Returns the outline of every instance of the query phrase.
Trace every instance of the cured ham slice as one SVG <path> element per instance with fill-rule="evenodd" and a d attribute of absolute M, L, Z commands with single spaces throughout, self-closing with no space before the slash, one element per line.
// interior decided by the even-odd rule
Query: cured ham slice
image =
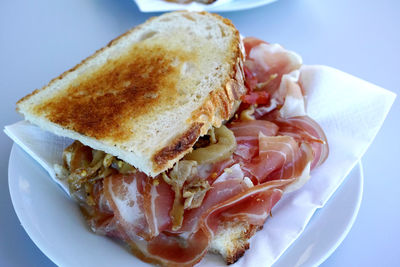
<path fill-rule="evenodd" d="M 261 105 L 255 108 L 254 114 L 255 118 L 263 120 L 268 120 L 276 124 L 279 128 L 279 135 L 284 135 L 293 137 L 298 142 L 304 142 L 312 146 L 313 154 L 313 160 L 311 164 L 311 170 L 323 163 L 329 153 L 328 149 L 327 140 L 322 130 L 318 124 L 306 115 L 303 92 L 298 82 L 299 74 L 298 70 L 301 65 L 301 59 L 294 53 L 286 50 L 279 46 L 272 45 L 255 38 L 244 38 L 246 52 L 248 56 L 246 63 L 247 75 L 251 78 L 251 82 L 254 86 L 250 90 L 261 89 L 271 94 L 271 99 L 269 105 Z M 238 153 L 242 158 L 254 156 L 256 152 L 247 146 L 242 144 L 239 148 Z M 274 80 L 277 84 L 269 82 L 268 78 L 274 73 L 278 74 Z M 260 87 L 266 81 L 268 81 L 265 85 Z"/>
<path fill-rule="evenodd" d="M 141 180 L 145 178 L 140 175 L 134 176 L 136 175 L 113 175 L 115 176 L 110 176 L 104 179 L 104 194 L 118 221 L 118 226 L 123 232 L 132 237 L 136 236 L 140 236 L 147 239 L 151 236 L 144 212 L 143 191 Z"/>
<path fill-rule="evenodd" d="M 288 118 L 298 116 L 304 116 L 306 115 L 304 99 L 302 91 L 300 86 L 298 82 L 300 71 L 296 70 L 288 74 L 283 75 L 280 86 L 278 90 L 274 95 L 274 97 L 278 103 L 283 103 L 282 107 L 279 110 L 280 116 L 283 118 Z"/>
<path fill-rule="evenodd" d="M 143 246 L 143 241 L 139 242 L 134 236 L 130 236 L 128 242 L 136 244 L 136 254 L 144 260 L 169 266 L 192 266 L 200 260 L 207 251 L 213 233 L 204 228 L 202 217 L 208 213 L 208 210 L 225 201 L 246 191 L 253 184 L 246 183 L 243 179 L 243 174 L 240 170 L 239 164 L 230 171 L 223 173 L 221 179 L 217 178 L 213 184 L 212 188 L 207 194 L 201 207 L 185 212 L 185 218 L 182 228 L 175 232 L 171 230 L 163 232 L 147 241 Z M 142 242 L 142 246 L 137 244 Z"/>
<path fill-rule="evenodd" d="M 268 44 L 268 42 L 264 41 L 254 37 L 245 37 L 243 41 L 245 49 L 247 59 L 249 56 L 249 54 L 252 48 L 257 46 L 261 44 Z"/>
<path fill-rule="evenodd" d="M 266 136 L 275 136 L 279 129 L 277 125 L 271 122 L 263 120 L 252 120 L 254 121 L 239 122 L 235 122 L 228 125 L 228 128 L 233 131 L 237 142 L 239 143 L 243 141 L 247 141 L 258 140 L 259 132 Z"/>
<path fill-rule="evenodd" d="M 299 175 L 309 161 L 313 160 L 313 153 L 320 156 L 320 136 L 315 134 L 319 132 L 310 126 L 310 130 L 315 137 L 302 128 L 296 127 L 288 122 L 280 120 L 275 123 L 262 120 L 255 120 L 246 122 L 232 123 L 229 127 L 234 133 L 238 144 L 235 153 L 238 157 L 238 161 L 242 163 L 242 167 L 245 172 L 256 178 L 258 184 L 267 180 L 276 179 L 287 179 Z M 316 152 L 312 152 L 311 148 L 316 141 L 318 145 Z M 302 142 L 310 143 L 311 147 L 305 145 L 300 149 Z M 288 121 L 300 123 L 298 118 L 294 118 Z M 300 136 L 305 136 L 309 138 L 296 138 Z M 280 126 L 284 127 L 281 130 Z"/>
<path fill-rule="evenodd" d="M 129 175 L 113 175 L 104 179 L 104 194 L 114 213 L 118 221 L 118 227 L 132 239 L 137 236 L 148 239 L 158 235 L 162 231 L 168 228 L 171 223 L 169 212 L 171 208 L 173 200 L 173 193 L 168 185 L 161 181 L 157 180 L 159 182 L 149 181 L 150 178 L 138 171 L 137 173 Z"/>
<path fill-rule="evenodd" d="M 93 200 L 95 204 L 92 206 L 84 205 L 82 210 L 89 226 L 92 230 L 94 232 L 101 235 L 106 235 L 111 237 L 118 238 L 124 240 L 125 236 L 119 230 L 117 226 L 117 220 L 112 209 L 104 195 L 103 186 L 103 181 L 101 180 L 96 182 L 93 186 L 92 193 Z"/>
<path fill-rule="evenodd" d="M 204 219 L 203 226 L 207 228 L 210 233 L 215 233 L 220 222 L 226 220 L 232 220 L 245 221 L 255 225 L 263 225 L 269 214 L 272 208 L 281 197 L 285 188 L 291 184 L 295 179 L 287 180 L 278 180 L 269 182 L 250 188 L 244 192 L 214 206 L 207 214 L 203 214 L 202 218 Z"/>
<path fill-rule="evenodd" d="M 201 260 L 207 252 L 210 240 L 210 234 L 202 229 L 200 229 L 188 237 L 190 238 L 183 238 L 178 235 L 174 235 L 163 233 L 148 242 L 146 250 L 147 254 L 156 261 L 161 262 L 164 266 L 179 267 L 193 266 Z"/>
<path fill-rule="evenodd" d="M 199 208 L 187 211 L 185 215 L 182 228 L 178 231 L 183 232 L 192 232 L 196 230 L 199 226 L 199 219 L 207 210 L 220 203 L 227 200 L 232 197 L 241 193 L 245 192 L 248 188 L 252 186 L 242 178 L 235 179 L 227 179 L 223 181 L 212 184 L 212 188 L 208 191 L 206 196 L 202 204 Z"/>
<path fill-rule="evenodd" d="M 277 119 L 273 121 L 279 126 L 279 134 L 284 135 L 291 136 L 298 141 L 306 142 L 312 146 L 313 152 L 313 160 L 311 166 L 311 170 L 318 166 L 322 164 L 326 159 L 329 153 L 329 148 L 328 144 L 327 139 L 322 129 L 319 124 L 307 116 L 300 116 L 287 119 Z"/>
<path fill-rule="evenodd" d="M 240 181 L 244 179 L 244 174 L 239 164 L 236 164 L 231 167 L 226 169 L 227 170 L 222 174 L 213 182 L 213 186 L 214 186 L 219 183 L 231 180 L 240 180 Z"/>
<path fill-rule="evenodd" d="M 299 175 L 305 167 L 308 162 L 312 161 L 311 147 L 305 147 L 301 149 L 296 141 L 291 136 L 279 136 L 269 137 L 260 135 L 259 140 L 259 155 L 243 166 L 250 174 L 257 178 L 258 182 L 262 183 L 268 180 L 279 179 L 287 179 L 295 177 Z"/>
<path fill-rule="evenodd" d="M 289 73 L 292 71 L 300 68 L 302 61 L 300 56 L 293 52 L 286 50 L 278 44 L 269 44 L 255 38 L 245 38 L 244 41 L 247 57 L 245 63 L 247 69 L 257 81 L 259 87 L 264 89 L 271 94 L 279 88 L 280 82 L 282 75 Z"/>
<path fill-rule="evenodd" d="M 146 181 L 145 189 L 144 194 L 144 206 L 146 218 L 149 225 L 150 232 L 152 237 L 159 235 L 160 232 L 167 229 L 171 226 L 171 220 L 170 213 L 174 198 L 174 194 L 170 186 L 163 180 L 159 178 L 153 181 Z"/>
<path fill-rule="evenodd" d="M 275 136 L 279 129 L 277 125 L 271 122 L 262 120 L 252 120 L 254 121 L 240 122 L 236 122 L 228 125 L 229 129 L 233 131 L 237 142 L 237 147 L 234 153 L 243 159 L 250 159 L 254 157 L 258 152 L 258 142 L 259 134 L 261 133 L 266 136 Z"/>
<path fill-rule="evenodd" d="M 275 44 L 270 44 L 252 37 L 243 39 L 244 41 L 247 57 L 245 64 L 245 68 L 246 84 L 249 90 L 248 94 L 243 97 L 244 102 L 251 104 L 260 104 L 254 112 L 257 118 L 261 117 L 278 107 L 282 117 L 286 117 L 301 116 L 305 115 L 305 109 L 303 95 L 302 91 L 298 83 L 299 71 L 301 64 L 301 59 L 296 53 L 286 50 L 279 45 Z M 261 99 L 255 98 L 260 95 L 264 95 L 269 96 Z"/>
<path fill-rule="evenodd" d="M 281 197 L 285 190 L 295 179 L 279 180 L 269 182 L 250 188 L 243 192 L 235 195 L 214 205 L 202 213 L 198 218 L 198 227 L 193 231 L 186 234 L 163 233 L 151 240 L 143 244 L 143 242 L 132 240 L 135 244 L 136 252 L 143 259 L 149 262 L 161 264 L 167 266 L 192 266 L 201 260 L 201 259 L 207 251 L 211 238 L 217 233 L 218 227 L 223 221 L 230 220 L 245 221 L 255 225 L 262 226 L 269 215 L 272 208 Z"/>
<path fill-rule="evenodd" d="M 186 236 L 165 232 L 159 233 L 161 234 L 149 241 L 140 239 L 130 240 L 125 240 L 130 246 L 132 253 L 143 261 L 159 266 L 178 267 L 186 267 L 193 266 L 203 258 L 208 249 L 210 237 L 206 232 L 201 230 Z"/>

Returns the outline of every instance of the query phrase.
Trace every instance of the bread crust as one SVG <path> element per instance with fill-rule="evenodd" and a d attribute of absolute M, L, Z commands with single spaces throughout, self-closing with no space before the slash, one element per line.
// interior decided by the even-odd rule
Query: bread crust
<path fill-rule="evenodd" d="M 218 231 L 211 243 L 210 251 L 213 253 L 220 254 L 224 259 L 227 264 L 232 264 L 239 260 L 250 247 L 249 242 L 250 239 L 257 231 L 262 229 L 262 226 L 253 225 L 246 222 L 240 221 L 235 222 L 228 222 L 224 223 L 219 226 Z"/>
<path fill-rule="evenodd" d="M 239 33 L 229 20 L 223 18 L 217 15 L 213 14 L 215 16 L 222 19 L 234 29 L 237 35 L 238 42 L 231 45 L 231 49 L 235 51 L 234 55 L 231 59 L 231 65 L 232 67 L 229 76 L 222 87 L 216 90 L 212 91 L 203 103 L 200 108 L 192 112 L 192 117 L 187 121 L 192 125 L 201 125 L 200 129 L 196 134 L 191 136 L 194 141 L 191 146 L 187 146 L 186 149 L 175 150 L 172 158 L 172 154 L 161 153 L 161 151 L 167 151 L 169 146 L 161 149 L 154 158 L 153 165 L 154 170 L 165 170 L 170 168 L 186 154 L 192 151 L 192 147 L 197 140 L 202 136 L 206 134 L 211 127 L 220 127 L 224 121 L 229 120 L 234 114 L 240 103 L 240 97 L 245 94 L 246 90 L 244 84 L 244 73 L 243 69 L 244 55 L 241 48 L 242 45 Z M 185 143 L 186 134 L 182 134 L 172 141 L 171 144 Z"/>
<path fill-rule="evenodd" d="M 226 263 L 228 264 L 232 264 L 239 260 L 250 247 L 249 242 L 249 240 L 257 231 L 262 229 L 262 227 L 254 225 L 249 225 L 243 232 L 242 239 L 242 243 L 238 244 L 236 248 L 238 248 L 236 250 L 232 251 L 232 253 L 227 255 L 225 259 Z"/>
<path fill-rule="evenodd" d="M 197 140 L 200 134 L 201 129 L 204 124 L 197 122 L 192 124 L 192 125 L 188 130 L 178 137 L 169 145 L 163 148 L 158 152 L 154 156 L 153 160 L 157 168 L 162 170 L 169 160 L 174 160 L 182 154 L 184 154 L 188 151 L 190 151 Z M 159 169 L 155 169 L 156 171 Z"/>

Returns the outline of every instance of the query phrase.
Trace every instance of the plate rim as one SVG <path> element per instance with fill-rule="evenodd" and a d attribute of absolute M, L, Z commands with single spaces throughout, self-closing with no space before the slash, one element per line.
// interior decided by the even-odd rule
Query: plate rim
<path fill-rule="evenodd" d="M 245 10 L 252 9 L 258 7 L 276 2 L 277 0 L 260 0 L 260 1 L 248 4 L 243 7 L 229 7 L 229 3 L 223 5 L 222 6 L 218 6 L 214 8 L 206 9 L 207 10 L 213 12 L 229 12 Z M 225 5 L 228 7 L 224 8 Z M 245 1 L 247 0 L 243 0 Z"/>
<path fill-rule="evenodd" d="M 232 8 L 232 3 L 225 3 L 221 5 L 213 7 L 207 7 L 207 6 L 203 9 L 204 11 L 215 12 L 231 12 L 252 9 L 258 7 L 276 2 L 277 0 L 260 0 L 252 3 L 248 3 L 241 6 L 235 6 L 235 4 Z M 137 1 L 133 0 L 136 4 L 141 13 L 154 13 L 167 12 L 179 10 L 186 10 L 185 6 L 181 6 L 181 8 L 168 8 L 157 10 L 141 10 L 139 6 L 136 2 Z M 246 2 L 246 0 L 243 1 Z"/>
<path fill-rule="evenodd" d="M 337 249 L 345 239 L 352 228 L 359 212 L 363 196 L 364 180 L 364 174 L 362 162 L 360 159 L 349 172 L 348 175 L 344 178 L 342 183 L 322 207 L 317 209 L 300 235 L 283 253 L 272 266 L 274 267 L 283 266 L 290 264 L 297 267 L 302 266 L 318 266 L 325 262 Z M 339 205 L 342 199 L 339 195 L 344 193 L 340 190 L 349 190 L 354 188 L 348 183 L 354 183 L 357 187 L 355 196 L 351 203 L 351 207 L 347 209 L 352 213 L 346 217 L 344 224 L 335 229 L 340 229 L 340 234 L 333 236 L 330 234 L 324 235 L 315 242 L 313 243 L 312 237 L 313 235 L 312 231 L 317 230 L 323 226 L 322 221 L 331 215 L 332 208 Z M 308 255 L 307 249 L 318 244 L 329 242 L 329 247 L 325 250 L 312 254 L 312 256 Z M 294 261 L 287 257 L 290 255 Z M 305 256 L 305 261 L 300 260 Z M 322 243 L 320 240 L 324 240 Z"/>
<path fill-rule="evenodd" d="M 351 217 L 344 231 L 333 246 L 331 248 L 316 264 L 318 266 L 320 265 L 328 259 L 336 250 L 342 243 L 349 233 L 353 226 L 358 215 L 363 197 L 364 185 L 364 171 L 363 167 L 362 160 L 359 160 L 353 168 L 352 170 L 354 170 L 354 168 L 358 168 L 358 170 L 360 173 L 359 180 L 360 178 L 360 190 L 355 207 L 354 212 Z M 335 196 L 333 195 L 331 200 L 333 200 Z"/>

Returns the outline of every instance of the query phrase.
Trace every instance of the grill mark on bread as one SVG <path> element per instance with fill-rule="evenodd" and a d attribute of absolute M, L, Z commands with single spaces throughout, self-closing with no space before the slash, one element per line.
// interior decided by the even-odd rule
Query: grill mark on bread
<path fill-rule="evenodd" d="M 154 161 L 157 165 L 156 168 L 163 169 L 165 164 L 172 159 L 174 159 L 182 155 L 193 147 L 194 144 L 197 140 L 200 135 L 201 129 L 204 124 L 197 122 L 198 123 L 193 123 L 189 129 L 179 136 L 169 145 L 160 150 L 159 152 L 154 155 Z"/>
<path fill-rule="evenodd" d="M 34 111 L 38 115 L 44 115 L 51 121 L 82 134 L 96 138 L 106 138 L 121 141 L 130 138 L 134 135 L 126 122 L 155 110 L 160 103 L 173 105 L 177 93 L 176 84 L 178 75 L 174 74 L 179 71 L 179 63 L 175 68 L 172 63 L 185 61 L 190 56 L 181 51 L 169 51 L 164 47 L 155 45 L 147 46 L 142 43 L 137 43 L 124 55 L 117 59 L 113 59 L 92 73 L 75 80 L 74 84 L 54 97 L 37 106 Z"/>

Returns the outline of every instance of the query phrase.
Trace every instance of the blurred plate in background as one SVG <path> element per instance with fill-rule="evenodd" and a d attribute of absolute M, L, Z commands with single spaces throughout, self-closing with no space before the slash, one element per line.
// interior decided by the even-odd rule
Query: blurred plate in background
<path fill-rule="evenodd" d="M 277 1 L 275 0 L 218 0 L 214 3 L 208 5 L 196 3 L 188 4 L 179 4 L 167 2 L 163 0 L 134 0 L 142 12 L 161 12 L 177 10 L 182 10 L 186 9 L 199 11 L 204 10 L 212 12 L 222 12 L 244 10 L 253 8 L 268 4 Z"/>

